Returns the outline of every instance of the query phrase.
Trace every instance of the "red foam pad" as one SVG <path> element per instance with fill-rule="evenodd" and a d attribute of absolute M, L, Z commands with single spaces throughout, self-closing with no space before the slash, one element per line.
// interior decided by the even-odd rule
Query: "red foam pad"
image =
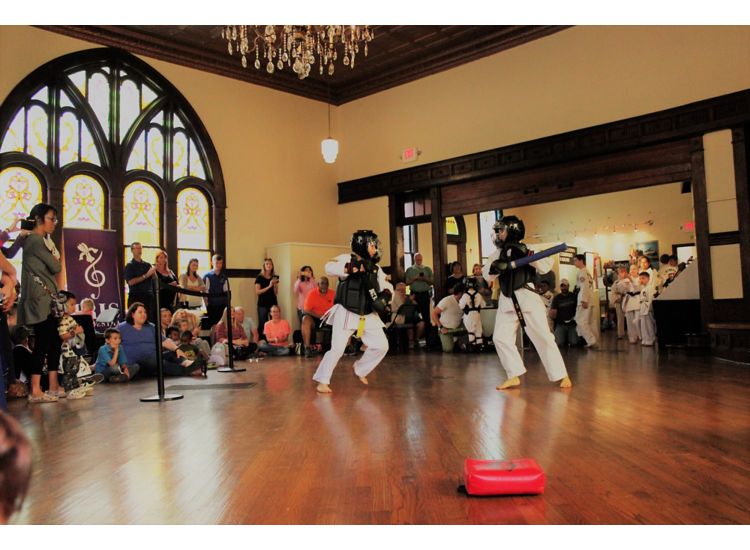
<path fill-rule="evenodd" d="M 544 492 L 545 476 L 544 472 L 534 459 L 528 458 L 505 460 L 482 460 L 466 458 L 464 468 L 465 484 L 467 493 L 471 495 L 499 495 L 522 494 L 540 494 Z"/>

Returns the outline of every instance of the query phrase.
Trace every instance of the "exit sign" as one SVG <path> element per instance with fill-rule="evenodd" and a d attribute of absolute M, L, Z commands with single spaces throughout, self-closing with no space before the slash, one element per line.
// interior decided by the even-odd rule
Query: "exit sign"
<path fill-rule="evenodd" d="M 401 160 L 404 162 L 411 162 L 416 160 L 420 153 L 420 151 L 415 147 L 410 147 L 402 150 Z"/>
<path fill-rule="evenodd" d="M 693 221 L 687 221 L 682 224 L 682 230 L 686 232 L 694 232 L 695 230 L 695 222 Z"/>

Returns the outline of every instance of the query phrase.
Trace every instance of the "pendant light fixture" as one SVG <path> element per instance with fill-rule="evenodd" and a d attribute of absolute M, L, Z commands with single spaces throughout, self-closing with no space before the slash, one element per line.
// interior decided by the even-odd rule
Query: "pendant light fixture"
<path fill-rule="evenodd" d="M 325 162 L 329 164 L 335 163 L 339 149 L 339 142 L 331 137 L 331 112 L 330 103 L 328 103 L 328 138 L 321 141 L 321 151 Z"/>

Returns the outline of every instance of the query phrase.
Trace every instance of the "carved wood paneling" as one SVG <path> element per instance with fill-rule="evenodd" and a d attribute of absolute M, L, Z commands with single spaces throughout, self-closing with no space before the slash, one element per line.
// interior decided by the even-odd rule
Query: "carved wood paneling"
<path fill-rule="evenodd" d="M 750 89 L 655 113 L 531 141 L 406 169 L 339 183 L 339 204 L 413 190 L 490 178 L 516 172 L 624 151 L 634 148 L 690 138 L 715 130 L 742 125 L 750 122 Z"/>

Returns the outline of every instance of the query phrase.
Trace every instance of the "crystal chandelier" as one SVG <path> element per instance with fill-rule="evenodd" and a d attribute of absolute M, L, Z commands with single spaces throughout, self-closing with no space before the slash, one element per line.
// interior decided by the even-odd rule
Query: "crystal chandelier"
<path fill-rule="evenodd" d="M 284 66 L 291 67 L 301 80 L 309 76 L 312 66 L 318 62 L 320 76 L 327 70 L 328 75 L 333 75 L 336 60 L 343 54 L 343 65 L 354 68 L 356 56 L 362 45 L 364 56 L 368 55 L 368 44 L 374 37 L 374 33 L 368 26 L 346 25 L 286 25 L 282 26 L 266 25 L 234 25 L 222 27 L 221 37 L 227 41 L 228 52 L 232 56 L 236 51 L 240 54 L 243 67 L 247 67 L 247 55 L 255 52 L 254 68 L 259 69 L 265 64 L 266 71 L 271 75 L 276 69 L 283 70 Z"/>

